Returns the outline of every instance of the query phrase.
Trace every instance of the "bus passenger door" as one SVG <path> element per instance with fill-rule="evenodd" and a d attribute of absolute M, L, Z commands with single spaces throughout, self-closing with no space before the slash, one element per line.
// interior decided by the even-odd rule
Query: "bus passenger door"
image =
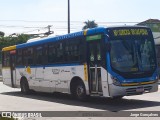
<path fill-rule="evenodd" d="M 16 72 L 15 68 L 16 54 L 16 50 L 12 50 L 14 51 L 10 51 L 10 61 L 11 75 L 11 86 L 14 87 L 15 87 L 16 83 Z"/>
<path fill-rule="evenodd" d="M 89 73 L 89 84 L 90 92 L 95 94 L 99 93 L 100 95 L 102 92 L 102 85 L 101 81 L 102 83 L 101 76 L 101 53 L 100 40 L 93 40 L 95 41 L 90 41 L 86 42 L 88 43 L 87 47 L 88 45 L 88 55 L 87 59 L 88 57 Z"/>

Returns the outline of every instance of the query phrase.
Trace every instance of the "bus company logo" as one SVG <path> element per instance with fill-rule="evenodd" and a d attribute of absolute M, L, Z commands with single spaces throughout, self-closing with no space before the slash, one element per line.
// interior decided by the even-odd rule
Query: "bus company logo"
<path fill-rule="evenodd" d="M 69 73 L 71 71 L 67 70 L 61 70 L 61 73 Z"/>
<path fill-rule="evenodd" d="M 77 68 L 73 67 L 71 69 L 72 74 L 75 75 L 76 73 L 76 69 Z"/>
<path fill-rule="evenodd" d="M 29 66 L 26 68 L 26 72 L 29 74 L 31 74 L 31 68 Z"/>
<path fill-rule="evenodd" d="M 2 112 L 2 117 L 6 117 L 11 118 L 11 112 Z"/>
<path fill-rule="evenodd" d="M 52 69 L 52 73 L 55 74 L 59 74 L 60 72 L 60 70 L 58 69 Z"/>

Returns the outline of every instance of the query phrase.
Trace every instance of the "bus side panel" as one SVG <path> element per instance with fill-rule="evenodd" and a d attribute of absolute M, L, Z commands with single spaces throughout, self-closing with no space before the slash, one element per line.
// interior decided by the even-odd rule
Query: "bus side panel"
<path fill-rule="evenodd" d="M 52 92 L 56 91 L 57 92 L 70 93 L 70 85 L 71 79 L 75 77 L 76 76 L 77 76 L 83 80 L 86 87 L 86 91 L 88 91 L 88 81 L 84 81 L 84 66 L 82 65 L 78 65 L 80 66 L 65 66 L 53 67 L 49 66 L 51 67 L 47 67 L 45 68 L 44 77 L 45 81 L 50 81 L 50 82 L 49 86 L 42 86 L 45 87 L 50 87 L 51 91 Z"/>
<path fill-rule="evenodd" d="M 105 97 L 109 97 L 109 88 L 108 81 L 107 72 L 102 66 L 101 70 L 101 74 L 102 78 L 101 77 L 102 81 L 102 86 L 103 96 Z"/>
<path fill-rule="evenodd" d="M 42 85 L 44 83 L 41 83 L 41 87 L 42 89 L 45 88 L 50 88 L 49 92 L 55 92 L 55 82 L 57 78 L 58 72 L 55 67 L 47 66 L 46 68 L 45 66 L 44 73 L 44 79 L 45 83 L 46 84 Z"/>
<path fill-rule="evenodd" d="M 11 70 L 8 66 L 8 68 L 2 68 L 2 73 L 3 77 L 2 75 L 3 79 L 3 83 L 8 86 L 12 87 L 11 76 Z"/>
<path fill-rule="evenodd" d="M 22 77 L 24 77 L 28 80 L 29 88 L 36 91 L 47 92 L 57 92 L 70 93 L 70 83 L 73 77 L 78 77 L 84 82 L 86 90 L 86 93 L 89 94 L 88 80 L 85 80 L 84 67 L 84 65 L 78 65 L 74 66 L 74 65 L 72 66 L 47 66 L 45 67 L 43 72 L 41 72 L 45 75 L 41 75 L 41 77 L 44 76 L 44 77 L 40 79 L 38 78 L 39 74 L 38 72 L 35 73 L 36 68 L 35 67 L 31 68 L 30 72 L 32 73 L 28 74 L 26 68 L 16 68 L 16 83 L 17 87 L 20 87 L 20 81 Z"/>
<path fill-rule="evenodd" d="M 28 83 L 30 89 L 37 90 L 39 87 L 38 81 L 35 80 L 35 68 L 30 68 L 30 73 L 27 72 L 27 68 L 23 67 L 21 68 L 16 68 L 16 83 L 17 87 L 21 88 L 20 87 L 20 82 L 23 76 L 24 77 L 27 79 Z"/>
<path fill-rule="evenodd" d="M 44 76 L 45 81 L 49 81 L 50 83 L 48 86 L 46 83 L 46 86 L 42 85 L 40 85 L 44 87 L 42 88 L 46 87 L 50 87 L 50 91 L 53 92 L 63 92 L 68 93 L 68 81 L 69 81 L 71 77 L 70 74 L 70 70 L 68 66 L 59 66 L 61 67 L 55 66 L 47 66 L 49 67 L 45 67 Z"/>
<path fill-rule="evenodd" d="M 19 72 L 23 69 L 21 68 L 16 68 L 16 85 L 19 89 L 20 87 L 20 81 L 22 77 L 20 73 L 22 72 Z"/>
<path fill-rule="evenodd" d="M 71 79 L 75 77 L 79 77 L 83 82 L 85 86 L 87 96 L 88 94 L 89 96 L 89 85 L 88 80 L 88 76 L 87 74 L 87 79 L 85 73 L 85 72 L 89 72 L 87 70 L 85 71 L 85 65 L 80 65 L 78 66 L 73 66 L 69 69 L 71 69 Z M 69 89 L 70 87 L 70 82 L 69 84 Z"/>

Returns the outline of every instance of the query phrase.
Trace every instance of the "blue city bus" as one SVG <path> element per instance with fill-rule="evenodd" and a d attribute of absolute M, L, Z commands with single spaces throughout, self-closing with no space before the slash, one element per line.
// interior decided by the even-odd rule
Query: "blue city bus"
<path fill-rule="evenodd" d="M 146 27 L 134 26 L 120 26 L 118 27 L 99 27 L 65 35 L 52 37 L 42 38 L 38 40 L 34 41 L 33 40 L 22 44 L 6 47 L 2 49 L 2 65 L 3 83 L 8 86 L 20 88 L 22 93 L 27 94 L 32 90 L 42 92 L 47 92 L 51 93 L 55 92 L 59 92 L 71 94 L 75 97 L 80 100 L 84 100 L 88 96 L 95 96 L 115 98 L 121 98 L 124 96 L 137 95 L 152 92 L 156 92 L 158 89 L 157 65 L 154 41 L 152 33 L 150 29 Z"/>

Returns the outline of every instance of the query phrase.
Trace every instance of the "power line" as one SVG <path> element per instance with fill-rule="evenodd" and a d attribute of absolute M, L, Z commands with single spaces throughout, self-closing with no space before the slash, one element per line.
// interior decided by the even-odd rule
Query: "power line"
<path fill-rule="evenodd" d="M 47 29 L 49 27 L 44 27 L 42 25 L 45 23 L 53 26 L 55 27 L 51 27 L 55 30 L 53 31 L 67 31 L 68 27 L 67 29 L 67 25 L 66 23 L 69 21 L 40 21 L 36 20 L 34 21 L 30 20 L 32 21 L 28 20 L 0 20 L 0 22 L 24 22 L 23 24 L 26 23 L 28 23 L 28 27 L 27 25 L 26 27 L 27 24 L 23 25 L 9 25 L 5 24 L 6 25 L 1 24 L 0 27 L 3 28 L 16 28 L 14 29 L 22 28 L 26 29 L 30 30 L 28 31 L 24 32 L 20 32 L 23 34 L 23 33 L 27 33 L 37 31 L 39 31 L 43 29 Z M 129 21 L 131 22 L 127 21 L 120 21 L 122 22 L 116 21 L 118 22 L 95 22 L 100 26 L 106 26 L 112 24 L 136 24 L 141 22 Z M 80 21 L 71 21 L 71 29 L 72 31 L 77 30 L 83 27 L 84 22 Z M 35 24 L 35 23 L 39 23 L 43 23 L 43 24 L 41 24 L 40 25 L 41 27 L 40 27 L 36 25 Z M 149 24 L 153 24 L 151 23 L 155 24 L 157 22 L 152 22 Z M 28 29 L 34 29 L 32 30 L 31 30 Z M 33 22 L 33 25 L 30 25 L 32 24 Z M 51 24 L 54 23 L 56 24 Z M 7 23 L 9 24 L 11 23 Z M 23 23 L 19 23 L 21 24 Z M 30 22 L 31 24 L 29 24 Z M 66 25 L 64 25 L 65 23 Z"/>
<path fill-rule="evenodd" d="M 33 21 L 27 20 L 0 20 L 0 21 L 7 22 L 30 22 L 28 23 L 33 22 L 54 22 L 67 23 L 67 21 L 42 21 L 34 20 L 36 21 L 32 20 Z M 84 23 L 81 21 L 72 21 L 70 22 L 80 23 Z"/>
<path fill-rule="evenodd" d="M 60 21 L 62 20 L 58 21 L 53 20 L 47 21 L 43 20 L 45 21 L 40 20 L 42 21 L 38 20 L 0 20 L 2 22 L 18 22 L 33 23 L 66 23 L 69 21 Z M 105 20 L 105 22 L 101 21 L 103 22 L 98 21 L 95 23 L 100 24 L 137 24 L 142 22 L 140 21 L 141 22 L 137 21 L 112 21 L 114 22 L 110 21 L 106 22 Z M 72 25 L 73 24 L 82 24 L 86 21 L 70 21 Z M 150 24 L 160 24 L 159 22 L 150 22 Z"/>
<path fill-rule="evenodd" d="M 27 33 L 28 33 L 36 31 L 41 31 L 38 29 L 33 30 L 20 33 L 22 34 Z"/>
<path fill-rule="evenodd" d="M 53 22 L 58 23 L 56 22 L 62 23 L 66 23 L 69 21 L 42 21 L 34 20 L 36 21 L 32 20 L 0 20 L 0 21 L 9 22 Z M 104 24 L 109 23 L 107 24 L 118 23 L 141 23 L 137 21 L 136 21 L 130 22 L 132 21 L 124 21 L 118 22 L 120 21 L 109 22 L 111 21 L 107 22 L 99 22 L 97 21 L 96 23 Z M 71 21 L 71 23 L 83 23 L 86 21 Z"/>
<path fill-rule="evenodd" d="M 13 28 L 45 28 L 43 27 L 37 27 L 25 26 L 18 26 L 6 25 L 0 25 L 0 27 L 4 27 Z"/>
<path fill-rule="evenodd" d="M 51 27 L 55 30 L 61 31 L 65 30 L 65 32 L 68 28 L 65 26 L 66 27 L 61 26 L 63 27 L 54 27 L 51 25 L 46 26 L 48 27 L 43 27 L 39 29 L 35 29 L 30 31 L 22 32 L 22 34 L 27 33 L 33 32 L 36 31 L 40 31 L 46 29 L 47 30 L 48 28 L 48 32 L 53 32 L 51 31 Z M 76 30 L 76 28 L 71 28 L 71 30 Z"/>

